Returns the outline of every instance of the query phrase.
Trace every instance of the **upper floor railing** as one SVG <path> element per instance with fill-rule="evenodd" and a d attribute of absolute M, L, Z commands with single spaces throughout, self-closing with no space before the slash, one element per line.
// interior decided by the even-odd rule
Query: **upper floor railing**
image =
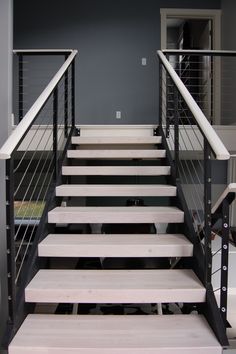
<path fill-rule="evenodd" d="M 212 269 L 212 260 L 214 256 L 212 252 L 212 197 L 214 192 L 215 176 L 212 171 L 218 171 L 217 174 L 222 169 L 227 169 L 227 162 L 230 158 L 230 154 L 213 128 L 209 120 L 204 113 L 191 90 L 192 86 L 188 86 L 187 84 L 179 74 L 179 68 L 173 67 L 170 56 L 172 52 L 158 51 L 158 55 L 160 63 L 159 121 L 160 129 L 164 144 L 167 150 L 167 156 L 172 166 L 173 176 L 177 186 L 178 194 L 181 205 L 185 212 L 185 223 L 186 227 L 185 232 L 194 245 L 194 253 L 195 259 L 194 268 L 199 277 L 206 287 L 208 304 L 210 307 L 215 298 L 210 296 L 214 292 L 220 292 L 220 296 L 221 300 L 225 301 L 225 293 L 227 296 L 227 286 L 212 288 L 212 276 L 214 276 Z M 229 270 L 222 267 L 216 271 L 220 273 L 219 279 L 222 279 Z M 222 319 L 226 322 L 226 304 L 221 306 Z M 182 57 L 187 53 L 174 51 L 176 58 Z"/>
<path fill-rule="evenodd" d="M 44 237 L 47 213 L 50 204 L 53 200 L 55 186 L 60 176 L 60 167 L 65 156 L 65 152 L 75 129 L 75 64 L 76 50 L 20 50 L 15 52 L 19 60 L 18 67 L 19 72 L 16 91 L 19 99 L 19 115 L 15 114 L 19 123 L 15 128 L 0 150 L 0 159 L 6 160 L 6 207 L 8 290 L 8 301 L 9 325 L 13 330 L 12 335 L 22 319 L 20 314 L 24 313 L 24 288 L 36 270 L 37 266 L 37 245 L 40 239 Z M 53 71 L 51 63 L 55 61 L 55 67 Z M 29 108 L 26 102 L 32 102 Z"/>
<path fill-rule="evenodd" d="M 71 50 L 14 50 L 13 53 L 13 112 L 15 119 L 15 123 L 18 124 L 29 110 L 52 78 L 61 67 L 65 60 L 72 52 Z"/>
<path fill-rule="evenodd" d="M 164 50 L 163 52 L 182 81 L 210 123 L 216 125 L 236 125 L 236 105 L 234 97 L 234 93 L 236 89 L 236 51 L 199 50 Z"/>

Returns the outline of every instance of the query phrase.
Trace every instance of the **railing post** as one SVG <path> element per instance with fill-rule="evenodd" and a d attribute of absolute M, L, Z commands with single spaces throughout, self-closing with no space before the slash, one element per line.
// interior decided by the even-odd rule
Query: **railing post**
<path fill-rule="evenodd" d="M 211 238 L 211 203 L 212 205 L 211 196 L 211 150 L 208 142 L 206 138 L 204 138 L 204 219 L 205 245 L 204 243 L 205 251 L 205 285 L 211 284 L 212 264 Z"/>
<path fill-rule="evenodd" d="M 166 71 L 165 82 L 165 91 L 166 89 L 165 100 L 166 100 L 165 103 L 166 119 L 166 138 L 169 138 L 170 130 L 170 114 L 169 103 L 169 99 L 170 89 L 168 83 L 168 74 Z"/>
<path fill-rule="evenodd" d="M 170 133 L 170 118 L 167 112 L 166 121 L 166 137 L 168 140 Z"/>
<path fill-rule="evenodd" d="M 228 198 L 225 198 L 223 202 L 222 213 L 222 237 L 221 258 L 221 286 L 220 290 L 221 294 L 220 299 L 220 309 L 223 320 L 225 324 L 226 327 L 227 325 L 227 306 L 228 284 L 228 261 L 229 239 L 229 203 Z"/>
<path fill-rule="evenodd" d="M 68 71 L 67 69 L 65 73 L 64 84 L 64 134 L 67 139 L 68 135 Z M 65 54 L 65 61 L 66 61 L 68 57 L 68 53 L 66 56 Z"/>
<path fill-rule="evenodd" d="M 23 87 L 24 83 L 23 76 L 23 54 L 20 54 L 18 58 L 18 95 L 18 107 L 19 111 L 18 113 L 19 117 L 19 121 L 21 121 L 23 117 L 24 111 L 24 107 L 23 98 L 24 94 Z"/>
<path fill-rule="evenodd" d="M 75 61 L 74 59 L 71 65 L 71 76 L 72 74 L 71 81 L 72 79 L 71 84 L 71 115 L 72 127 L 75 127 Z"/>
<path fill-rule="evenodd" d="M 15 261 L 15 242 L 14 238 L 15 234 L 14 215 L 14 185 L 13 158 L 6 160 L 6 224 L 7 246 L 7 261 L 8 293 L 8 302 L 9 324 L 13 326 L 15 322 L 16 308 L 16 289 L 15 280 L 16 276 Z"/>
<path fill-rule="evenodd" d="M 179 120 L 178 101 L 178 91 L 176 87 L 174 85 L 174 140 L 175 158 L 175 178 L 178 179 L 179 177 Z"/>
<path fill-rule="evenodd" d="M 53 95 L 53 146 L 54 164 L 54 180 L 56 181 L 58 173 L 58 86 L 54 88 Z"/>
<path fill-rule="evenodd" d="M 166 120 L 166 138 L 169 138 L 170 132 L 170 111 L 169 107 L 170 103 L 170 99 L 169 97 L 171 93 L 169 83 L 170 78 L 166 70 L 165 72 L 165 102 Z M 166 58 L 169 62 L 169 56 L 170 55 L 166 54 Z"/>
<path fill-rule="evenodd" d="M 159 89 L 159 126 L 163 127 L 162 126 L 162 117 L 163 111 L 162 113 L 163 107 L 162 108 L 163 101 L 162 103 L 163 98 L 162 97 L 163 93 L 163 89 L 162 74 L 162 64 L 160 60 L 159 63 L 159 84 L 160 82 Z"/>

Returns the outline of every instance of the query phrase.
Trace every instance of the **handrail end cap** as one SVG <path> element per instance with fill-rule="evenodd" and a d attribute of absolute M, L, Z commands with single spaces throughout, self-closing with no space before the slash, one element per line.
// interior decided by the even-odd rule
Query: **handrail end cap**
<path fill-rule="evenodd" d="M 11 158 L 11 155 L 4 153 L 0 153 L 0 160 L 7 160 Z"/>

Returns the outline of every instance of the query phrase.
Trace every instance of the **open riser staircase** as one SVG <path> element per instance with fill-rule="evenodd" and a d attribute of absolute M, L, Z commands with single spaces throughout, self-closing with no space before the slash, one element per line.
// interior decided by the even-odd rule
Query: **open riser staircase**
<path fill-rule="evenodd" d="M 190 235 L 186 232 L 185 217 L 178 193 L 160 136 L 154 136 L 152 131 L 145 137 L 138 134 L 116 136 L 86 136 L 81 128 L 80 136 L 73 136 L 62 169 L 62 182 L 55 189 L 57 206 L 48 212 L 48 227 L 52 230 L 38 246 L 38 257 L 46 261 L 46 266 L 39 270 L 25 289 L 25 302 L 30 303 L 45 304 L 73 304 L 73 314 L 41 314 L 33 313 L 27 316 L 21 327 L 9 346 L 9 354 L 41 354 L 46 353 L 69 354 L 103 354 L 145 354 L 152 353 L 161 354 L 176 353 L 218 354 L 222 352 L 222 348 L 204 316 L 194 311 L 189 314 L 166 314 L 163 310 L 165 304 L 182 303 L 194 309 L 206 303 L 206 289 L 192 268 L 193 248 Z M 124 308 L 129 304 L 136 306 L 151 304 L 156 308 L 155 312 L 140 315 L 96 314 L 80 314 L 84 304 L 121 304 Z M 90 260 L 99 259 L 99 267 L 80 266 L 84 259 Z M 69 260 L 77 260 L 73 264 L 70 270 L 68 265 Z M 99 231 L 93 232 L 94 226 L 98 226 Z"/>

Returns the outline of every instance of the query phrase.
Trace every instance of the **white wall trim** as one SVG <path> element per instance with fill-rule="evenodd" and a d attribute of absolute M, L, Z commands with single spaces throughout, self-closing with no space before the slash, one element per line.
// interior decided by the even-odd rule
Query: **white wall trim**
<path fill-rule="evenodd" d="M 207 9 L 190 9 L 170 8 L 160 8 L 161 22 L 161 49 L 166 49 L 167 37 L 167 25 L 166 27 L 167 21 L 167 17 L 189 18 L 194 19 L 211 19 L 213 22 L 213 49 L 217 50 L 221 50 L 221 10 Z"/>

